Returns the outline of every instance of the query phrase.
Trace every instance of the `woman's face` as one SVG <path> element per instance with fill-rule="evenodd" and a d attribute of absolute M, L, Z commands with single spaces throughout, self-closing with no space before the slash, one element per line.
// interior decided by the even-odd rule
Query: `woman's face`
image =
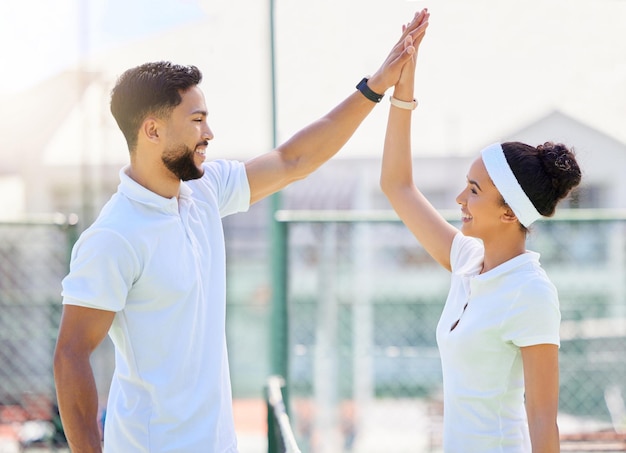
<path fill-rule="evenodd" d="M 456 199 L 462 210 L 462 230 L 463 234 L 481 239 L 487 239 L 493 237 L 503 225 L 502 216 L 506 213 L 508 208 L 504 203 L 501 195 L 490 178 L 481 157 L 478 157 L 471 165 L 468 173 L 466 186 Z"/>

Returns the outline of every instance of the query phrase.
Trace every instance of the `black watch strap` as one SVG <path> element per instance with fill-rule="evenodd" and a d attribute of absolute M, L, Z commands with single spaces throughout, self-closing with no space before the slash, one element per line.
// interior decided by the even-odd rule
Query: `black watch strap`
<path fill-rule="evenodd" d="M 385 95 L 383 94 L 379 94 L 371 90 L 367 84 L 369 78 L 365 77 L 357 84 L 356 88 L 368 99 L 373 102 L 379 103 Z"/>

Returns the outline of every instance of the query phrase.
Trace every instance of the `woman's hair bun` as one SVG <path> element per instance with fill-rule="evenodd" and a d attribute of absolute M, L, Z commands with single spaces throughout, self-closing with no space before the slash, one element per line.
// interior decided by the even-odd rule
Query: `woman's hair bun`
<path fill-rule="evenodd" d="M 559 201 L 566 197 L 581 181 L 581 170 L 576 160 L 574 152 L 564 145 L 559 143 L 547 142 L 536 147 L 519 142 L 504 142 L 502 146 L 507 161 L 511 169 L 522 188 L 542 216 L 552 216 Z"/>
<path fill-rule="evenodd" d="M 558 198 L 562 198 L 566 196 L 572 188 L 576 187 L 580 183 L 581 177 L 581 171 L 573 152 L 564 145 L 559 143 L 547 142 L 542 145 L 537 146 L 537 156 L 541 161 L 546 174 L 550 176 L 552 180 L 552 184 L 557 193 Z"/>

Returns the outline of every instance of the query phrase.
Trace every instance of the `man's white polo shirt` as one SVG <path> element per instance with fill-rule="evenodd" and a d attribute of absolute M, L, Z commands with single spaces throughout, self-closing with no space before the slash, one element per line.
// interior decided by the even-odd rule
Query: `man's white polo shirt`
<path fill-rule="evenodd" d="M 249 208 L 250 191 L 243 163 L 222 160 L 204 164 L 205 172 L 201 179 L 181 184 L 179 198 L 166 199 L 148 190 L 131 179 L 124 168 L 121 172 L 118 191 L 102 210 L 97 220 L 81 236 L 73 249 L 69 274 L 63 281 L 63 303 L 117 312 L 109 334 L 115 346 L 116 366 L 109 394 L 104 445 L 106 452 L 237 452 L 233 421 L 231 394 L 225 332 L 225 249 L 221 217 Z"/>

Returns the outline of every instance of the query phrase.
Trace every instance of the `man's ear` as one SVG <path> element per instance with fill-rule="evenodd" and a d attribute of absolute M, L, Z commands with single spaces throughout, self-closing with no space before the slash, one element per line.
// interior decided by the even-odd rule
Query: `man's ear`
<path fill-rule="evenodd" d="M 156 143 L 160 142 L 161 136 L 161 125 L 160 121 L 156 118 L 152 117 L 147 117 L 143 122 L 140 129 L 140 133 L 149 141 Z"/>
<path fill-rule="evenodd" d="M 501 218 L 502 222 L 507 223 L 513 223 L 518 221 L 517 217 L 509 206 L 506 206 L 505 212 L 501 215 Z"/>

